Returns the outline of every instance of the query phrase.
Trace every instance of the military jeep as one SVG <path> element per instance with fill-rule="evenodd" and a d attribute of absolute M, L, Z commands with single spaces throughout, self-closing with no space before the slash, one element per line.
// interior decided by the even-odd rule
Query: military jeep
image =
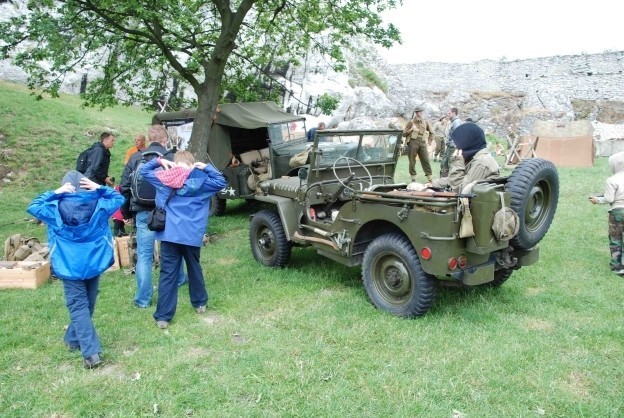
<path fill-rule="evenodd" d="M 548 230 L 556 210 L 559 190 L 558 174 L 553 164 L 543 159 L 524 159 L 509 176 L 476 182 L 469 193 L 461 194 L 437 190 L 412 191 L 406 183 L 395 183 L 394 176 L 400 150 L 401 132 L 396 130 L 377 130 L 349 131 L 328 130 L 318 132 L 309 152 L 309 162 L 299 168 L 296 175 L 261 181 L 256 199 L 264 202 L 266 207 L 251 216 L 249 233 L 252 254 L 261 265 L 281 268 L 288 264 L 293 247 L 314 247 L 317 253 L 348 266 L 361 265 L 363 282 L 372 305 L 398 316 L 413 317 L 425 314 L 432 307 L 437 284 L 447 284 L 457 286 L 501 286 L 517 269 L 536 263 L 539 257 L 538 243 Z M 466 236 L 460 229 L 470 211 L 472 235 Z"/>
<path fill-rule="evenodd" d="M 307 143 L 305 118 L 285 112 L 272 102 L 220 104 L 217 109 L 211 127 L 211 135 L 208 147 L 208 156 L 216 168 L 221 171 L 228 182 L 227 186 L 212 198 L 210 210 L 210 215 L 221 215 L 225 212 L 227 200 L 234 199 L 253 200 L 257 190 L 258 181 L 285 176 L 296 175 L 296 171 L 290 165 L 290 161 L 293 156 L 303 151 L 311 144 Z M 175 146 L 179 149 L 185 149 L 191 133 L 196 113 L 195 108 L 176 112 L 168 112 L 158 113 L 153 116 L 152 123 L 165 125 L 169 133 L 170 146 Z"/>

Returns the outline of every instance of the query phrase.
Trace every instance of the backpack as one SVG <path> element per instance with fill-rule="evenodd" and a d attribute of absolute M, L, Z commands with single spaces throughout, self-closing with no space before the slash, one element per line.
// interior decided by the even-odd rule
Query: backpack
<path fill-rule="evenodd" d="M 91 152 L 97 143 L 94 143 L 88 148 L 81 152 L 78 157 L 76 163 L 76 171 L 78 171 L 83 174 L 86 172 L 89 166 L 89 159 Z"/>
<path fill-rule="evenodd" d="M 132 196 L 135 202 L 136 203 L 142 206 L 155 206 L 155 202 L 156 190 L 154 186 L 148 182 L 144 180 L 140 172 L 143 165 L 154 158 L 163 157 L 163 154 L 157 151 L 147 151 L 142 153 L 142 157 L 134 170 L 130 175 L 130 188 Z M 165 155 L 169 153 L 168 151 Z"/>

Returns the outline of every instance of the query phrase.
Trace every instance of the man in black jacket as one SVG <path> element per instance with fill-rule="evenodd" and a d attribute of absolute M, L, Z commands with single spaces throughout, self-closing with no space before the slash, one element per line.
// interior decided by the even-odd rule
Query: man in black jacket
<path fill-rule="evenodd" d="M 89 155 L 89 164 L 84 176 L 98 184 L 112 186 L 114 185 L 114 179 L 108 175 L 111 154 L 110 150 L 114 145 L 116 138 L 111 132 L 103 132 L 100 136 L 100 142 L 95 144 Z"/>
<path fill-rule="evenodd" d="M 132 196 L 131 187 L 131 175 L 136 169 L 143 157 L 143 153 L 158 151 L 166 159 L 172 161 L 175 153 L 165 148 L 168 136 L 166 129 L 161 125 L 152 125 L 148 130 L 148 136 L 149 146 L 144 149 L 133 154 L 124 168 L 120 184 L 120 191 L 126 200 L 121 209 L 124 219 L 131 219 L 134 214 L 137 245 L 137 260 L 135 273 L 137 284 L 137 292 L 134 299 L 135 307 L 146 308 L 150 305 L 153 292 L 152 275 L 152 268 L 155 240 L 155 233 L 147 228 L 147 218 L 154 205 L 146 205 L 138 203 Z"/>

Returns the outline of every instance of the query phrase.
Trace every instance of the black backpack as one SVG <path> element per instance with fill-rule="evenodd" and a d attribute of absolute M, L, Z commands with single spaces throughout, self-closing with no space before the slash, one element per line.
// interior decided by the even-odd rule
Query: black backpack
<path fill-rule="evenodd" d="M 142 206 L 155 206 L 155 202 L 156 190 L 154 186 L 148 182 L 144 180 L 140 172 L 143 165 L 154 158 L 163 157 L 163 154 L 157 151 L 146 151 L 142 153 L 142 157 L 134 170 L 130 175 L 130 189 L 134 202 Z M 168 151 L 165 155 L 169 153 Z"/>
<path fill-rule="evenodd" d="M 97 144 L 98 143 L 94 143 L 88 148 L 81 152 L 78 157 L 76 163 L 76 170 L 83 174 L 86 172 L 89 166 L 89 159 L 91 152 L 93 149 Z"/>

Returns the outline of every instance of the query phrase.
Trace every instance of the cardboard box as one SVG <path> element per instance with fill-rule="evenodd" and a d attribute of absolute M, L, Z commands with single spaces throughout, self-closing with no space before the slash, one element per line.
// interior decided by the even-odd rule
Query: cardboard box
<path fill-rule="evenodd" d="M 12 268 L 4 268 L 0 269 L 0 289 L 16 288 L 29 289 L 36 289 L 45 283 L 50 277 L 50 263 L 47 261 L 24 261 L 20 262 L 16 262 L 16 266 Z"/>
<path fill-rule="evenodd" d="M 118 249 L 119 259 L 119 263 L 122 268 L 128 268 L 132 266 L 130 254 L 129 242 L 130 236 L 126 236 L 124 237 L 120 237 L 114 238 Z"/>

